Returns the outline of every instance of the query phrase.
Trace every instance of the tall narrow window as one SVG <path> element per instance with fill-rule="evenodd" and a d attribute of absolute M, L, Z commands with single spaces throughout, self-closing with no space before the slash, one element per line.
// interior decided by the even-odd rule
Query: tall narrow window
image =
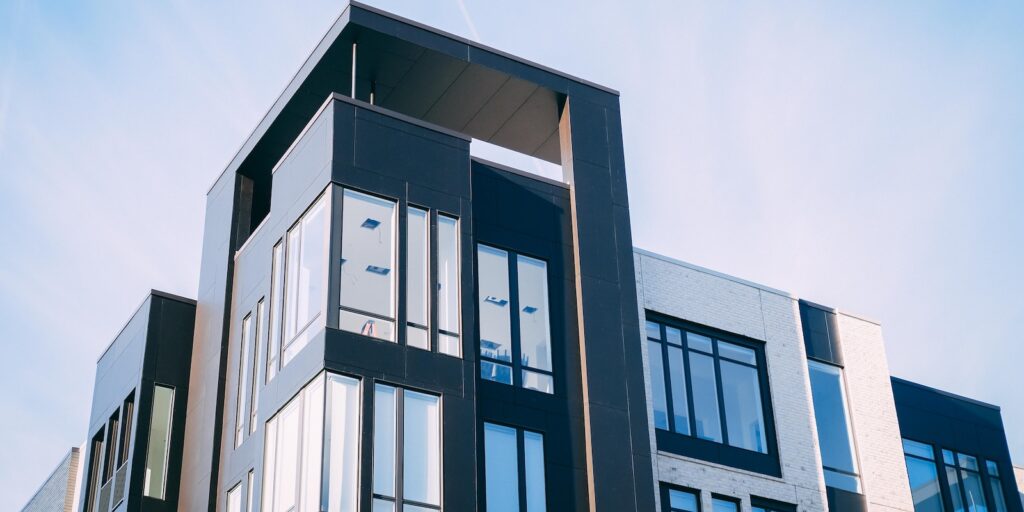
<path fill-rule="evenodd" d="M 226 501 L 226 506 L 225 508 L 226 512 L 241 512 L 242 500 L 242 492 L 241 483 L 237 483 L 232 489 L 228 491 Z"/>
<path fill-rule="evenodd" d="M 438 321 L 438 352 L 461 358 L 460 327 L 461 308 L 460 303 L 460 259 L 458 219 L 443 215 L 437 215 L 437 299 Z"/>
<path fill-rule="evenodd" d="M 103 443 L 104 433 L 102 428 L 93 438 L 90 445 L 89 458 L 89 465 L 86 480 L 86 491 L 85 498 L 87 503 L 86 512 L 94 512 L 100 485 L 100 476 L 101 464 L 103 453 Z"/>
<path fill-rule="evenodd" d="M 153 396 L 153 407 L 151 416 L 149 437 L 144 479 L 144 495 L 161 500 L 165 498 L 167 470 L 169 454 L 174 401 L 174 389 L 157 383 L 154 387 Z"/>
<path fill-rule="evenodd" d="M 543 261 L 519 255 L 517 259 L 518 305 L 521 363 L 523 367 L 522 380 L 523 387 L 549 393 L 553 392 L 550 316 L 548 285 L 547 264 Z"/>
<path fill-rule="evenodd" d="M 440 510 L 441 503 L 440 424 L 440 397 L 384 385 L 378 383 L 375 388 L 374 415 L 374 440 L 373 511 L 388 510 L 417 512 L 435 510 Z"/>
<path fill-rule="evenodd" d="M 915 512 L 944 512 L 941 489 L 935 462 L 935 455 L 932 446 L 903 438 L 903 447 Z"/>
<path fill-rule="evenodd" d="M 654 428 L 764 454 L 769 453 L 768 423 L 765 412 L 767 378 L 763 361 L 763 350 L 760 345 L 734 336 L 700 334 L 696 326 L 685 329 L 661 322 L 646 321 L 646 330 L 653 397 Z"/>
<path fill-rule="evenodd" d="M 994 503 L 993 510 L 996 512 L 1008 512 L 1007 504 L 998 466 L 996 462 L 990 460 L 985 462 L 986 470 Z"/>
<path fill-rule="evenodd" d="M 281 365 L 286 364 L 305 346 L 309 339 L 308 327 L 320 317 L 325 297 L 326 274 L 325 270 L 328 217 L 326 194 L 316 201 L 303 215 L 289 231 L 286 237 L 287 241 L 285 271 L 284 330 Z"/>
<path fill-rule="evenodd" d="M 251 434 L 255 432 L 257 424 L 259 387 L 258 373 L 261 366 L 260 362 L 261 358 L 260 350 L 264 321 L 264 301 L 262 297 L 257 303 L 256 311 L 255 328 L 253 335 L 252 349 L 253 353 L 251 371 L 249 378 L 249 433 Z"/>
<path fill-rule="evenodd" d="M 512 385 L 512 346 L 510 302 L 511 298 L 508 274 L 508 253 L 504 251 L 479 244 L 477 260 L 479 305 L 478 310 L 480 321 L 479 331 L 481 358 L 481 378 Z"/>
<path fill-rule="evenodd" d="M 135 395 L 134 390 L 125 400 L 122 407 L 122 416 L 119 448 L 118 465 L 119 468 L 124 465 L 127 461 L 132 442 L 131 437 L 134 424 L 134 415 Z"/>
<path fill-rule="evenodd" d="M 406 343 L 410 346 L 430 351 L 430 292 L 430 215 L 428 211 L 411 207 L 407 210 L 407 228 L 406 247 L 407 259 L 406 282 Z"/>
<path fill-rule="evenodd" d="M 250 470 L 247 475 L 246 492 L 246 512 L 253 512 L 254 508 L 254 470 Z"/>
<path fill-rule="evenodd" d="M 547 510 L 543 436 L 537 433 L 489 423 L 484 423 L 484 463 L 485 497 L 488 512 L 543 512 Z"/>
<path fill-rule="evenodd" d="M 521 255 L 511 255 L 505 251 L 484 245 L 478 245 L 478 286 L 480 326 L 481 378 L 507 384 L 511 384 L 547 393 L 554 393 L 554 388 L 547 262 Z M 516 285 L 513 291 L 509 283 L 514 280 Z"/>
<path fill-rule="evenodd" d="M 395 316 L 396 206 L 395 202 L 345 189 L 343 199 L 341 284 L 340 297 L 341 310 L 340 329 L 388 341 L 395 341 Z"/>
<path fill-rule="evenodd" d="M 120 410 L 113 413 L 108 422 L 106 442 L 106 452 L 104 458 L 104 475 L 103 482 L 107 482 L 112 478 L 115 468 L 118 443 L 119 422 Z"/>
<path fill-rule="evenodd" d="M 250 347 L 252 343 L 251 328 L 251 314 L 247 314 L 242 321 L 239 345 L 240 353 L 238 367 L 236 387 L 236 405 L 234 447 L 240 446 L 244 438 L 246 421 L 247 417 L 245 413 L 246 402 L 245 395 L 246 387 L 250 368 L 249 361 Z"/>
<path fill-rule="evenodd" d="M 840 367 L 815 361 L 809 361 L 809 372 L 819 444 L 826 485 L 832 487 L 856 493 L 861 492 L 852 429 L 850 425 L 843 373 Z"/>
<path fill-rule="evenodd" d="M 271 302 L 267 348 L 266 352 L 267 356 L 266 377 L 267 382 L 273 379 L 277 372 L 278 368 L 281 343 L 281 315 L 284 295 L 283 291 L 284 271 L 284 241 L 282 240 L 275 245 L 272 253 Z"/>

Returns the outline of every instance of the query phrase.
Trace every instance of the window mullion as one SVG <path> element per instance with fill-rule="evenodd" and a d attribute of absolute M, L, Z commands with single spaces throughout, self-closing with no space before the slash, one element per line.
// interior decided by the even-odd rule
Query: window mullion
<path fill-rule="evenodd" d="M 518 271 L 517 265 L 518 261 L 518 254 L 509 251 L 507 260 L 509 276 L 509 313 L 511 317 L 510 325 L 512 349 L 512 374 L 513 386 L 518 387 L 522 387 L 522 362 L 520 333 L 521 335 L 519 312 L 519 294 Z"/>
<path fill-rule="evenodd" d="M 690 365 L 690 351 L 688 346 L 687 331 L 683 331 L 682 338 L 683 363 L 685 372 L 685 380 L 684 384 L 687 397 L 687 402 L 689 431 L 691 435 L 696 437 L 697 434 L 695 411 L 692 381 L 693 377 L 692 371 Z"/>
<path fill-rule="evenodd" d="M 434 352 L 439 352 L 440 344 L 438 331 L 440 319 L 439 314 L 439 300 L 438 270 L 440 262 L 437 221 L 438 211 L 431 208 L 428 212 L 428 231 L 429 235 L 428 246 L 428 319 L 429 323 L 428 334 L 429 351 Z"/>
<path fill-rule="evenodd" d="M 666 398 L 666 408 L 668 427 L 669 432 L 676 432 L 675 425 L 675 418 L 672 389 L 672 374 L 670 369 L 670 365 L 668 349 L 668 345 L 665 341 L 665 329 L 662 324 L 661 329 L 662 340 L 657 343 L 662 353 L 662 368 Z"/>
<path fill-rule="evenodd" d="M 405 412 L 404 403 L 404 396 L 405 392 L 404 388 L 399 387 L 395 387 L 396 391 L 395 408 L 395 455 L 396 459 L 394 468 L 395 472 L 395 496 L 396 512 L 401 512 L 403 508 L 404 474 L 404 416 Z"/>
<path fill-rule="evenodd" d="M 719 421 L 721 426 L 722 442 L 725 445 L 729 445 L 729 438 L 725 410 L 723 391 L 722 376 L 719 352 L 719 340 L 712 338 L 713 342 L 712 345 L 716 387 L 717 391 L 717 398 L 719 413 Z"/>
<path fill-rule="evenodd" d="M 518 484 L 520 511 L 525 512 L 527 507 L 526 472 L 525 447 L 525 431 L 517 428 L 516 431 L 517 457 L 517 472 L 518 476 L 517 480 Z"/>
<path fill-rule="evenodd" d="M 408 224 L 409 206 L 404 197 L 400 197 L 397 202 L 395 215 L 396 225 L 395 242 L 397 246 L 394 250 L 397 262 L 391 272 L 397 272 L 397 278 L 395 283 L 396 291 L 394 299 L 395 303 L 395 343 L 401 345 L 407 345 L 408 335 L 407 313 L 408 305 L 408 277 L 409 272 L 408 261 Z"/>

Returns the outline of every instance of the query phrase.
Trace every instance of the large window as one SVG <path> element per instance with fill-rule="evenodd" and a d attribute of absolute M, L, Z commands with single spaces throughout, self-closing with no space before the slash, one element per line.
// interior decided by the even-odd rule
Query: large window
<path fill-rule="evenodd" d="M 851 492 L 860 493 L 861 488 L 852 429 L 850 422 L 842 368 L 817 361 L 809 361 L 809 374 L 820 450 L 826 485 Z"/>
<path fill-rule="evenodd" d="M 318 377 L 306 386 L 284 407 L 267 422 L 265 441 L 262 510 L 268 512 L 355 512 L 358 500 L 359 428 L 359 380 L 328 373 Z"/>
<path fill-rule="evenodd" d="M 477 253 L 480 332 L 481 375 L 484 379 L 514 385 L 547 393 L 554 393 L 547 263 L 540 260 L 480 244 Z"/>
<path fill-rule="evenodd" d="M 245 413 L 246 405 L 246 386 L 250 369 L 249 358 L 251 346 L 254 342 L 251 331 L 252 315 L 247 313 L 242 322 L 239 344 L 240 350 L 236 386 L 236 404 L 234 445 L 236 448 L 241 445 L 244 438 L 246 421 L 247 417 Z"/>
<path fill-rule="evenodd" d="M 993 499 L 993 510 L 996 512 L 1008 512 L 1007 503 L 998 465 L 993 461 L 986 461 L 985 465 Z"/>
<path fill-rule="evenodd" d="M 406 289 L 406 339 L 409 346 L 426 350 L 430 350 L 430 216 L 429 211 L 409 206 L 407 213 L 407 225 L 406 248 L 407 252 Z"/>
<path fill-rule="evenodd" d="M 325 194 L 313 204 L 289 230 L 286 237 L 284 281 L 283 326 L 283 342 L 281 358 L 281 364 L 285 366 L 308 342 L 310 335 L 308 329 L 321 315 L 325 298 L 326 277 L 325 266 L 327 252 L 328 212 L 328 202 Z"/>
<path fill-rule="evenodd" d="M 658 429 L 765 454 L 769 451 L 767 424 L 763 403 L 767 400 L 763 358 L 759 345 L 736 339 L 725 340 L 664 323 L 647 321 L 646 329 L 653 396 L 654 424 Z"/>
<path fill-rule="evenodd" d="M 396 202 L 350 190 L 345 190 L 343 194 L 342 247 L 340 305 L 340 329 L 390 341 L 395 341 L 396 295 Z"/>
<path fill-rule="evenodd" d="M 942 454 L 946 477 L 952 499 L 954 512 L 986 512 L 988 508 L 981 477 L 979 463 L 976 457 L 943 449 Z"/>
<path fill-rule="evenodd" d="M 945 512 L 938 472 L 935 461 L 935 454 L 932 446 L 903 438 L 903 446 L 915 512 Z"/>
<path fill-rule="evenodd" d="M 460 263 L 459 224 L 456 218 L 438 214 L 437 219 L 437 299 L 438 321 L 438 352 L 457 357 L 461 357 L 460 327 L 461 317 L 460 294 Z"/>
<path fill-rule="evenodd" d="M 442 481 L 441 470 L 440 397 L 380 384 L 376 384 L 374 393 L 373 512 L 394 511 L 417 512 L 440 510 Z"/>
<path fill-rule="evenodd" d="M 156 384 L 153 389 L 153 404 L 148 441 L 148 446 L 143 487 L 145 496 L 161 500 L 165 498 L 168 461 L 170 452 L 170 444 L 174 402 L 174 389 L 165 385 Z"/>
<path fill-rule="evenodd" d="M 486 508 L 487 512 L 546 512 L 546 489 L 544 455 L 544 440 L 542 434 L 495 424 L 484 423 L 484 471 Z"/>

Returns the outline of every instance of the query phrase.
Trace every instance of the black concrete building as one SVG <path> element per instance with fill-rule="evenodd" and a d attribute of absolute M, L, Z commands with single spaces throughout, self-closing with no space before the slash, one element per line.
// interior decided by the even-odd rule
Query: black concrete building
<path fill-rule="evenodd" d="M 1020 512 L 1023 505 L 1016 499 L 1018 491 L 999 407 L 897 378 L 892 378 L 892 384 L 914 500 L 918 511 L 947 510 L 984 510 Z"/>

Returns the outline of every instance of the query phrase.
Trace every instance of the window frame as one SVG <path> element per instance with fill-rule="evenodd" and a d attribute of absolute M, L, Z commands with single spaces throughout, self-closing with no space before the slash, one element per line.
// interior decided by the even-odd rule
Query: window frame
<path fill-rule="evenodd" d="M 335 186 L 336 196 L 339 200 L 336 214 L 331 217 L 337 221 L 337 225 L 329 230 L 337 236 L 339 241 L 337 261 L 345 263 L 345 208 L 348 198 L 345 193 L 349 193 L 393 204 L 392 216 L 391 251 L 392 266 L 389 271 L 391 275 L 391 292 L 392 302 L 389 307 L 393 315 L 391 317 L 345 305 L 345 291 L 341 278 L 343 270 L 340 264 L 335 266 L 340 280 L 336 292 L 337 303 L 329 307 L 337 307 L 338 315 L 337 328 L 345 332 L 380 342 L 399 343 L 399 339 L 404 333 L 404 315 L 405 307 L 404 300 L 405 261 L 403 257 L 406 244 L 406 231 L 403 227 L 407 224 L 405 202 L 398 198 L 353 187 L 343 186 Z M 342 317 L 347 313 L 392 323 L 392 339 L 368 335 L 342 328 Z"/>
<path fill-rule="evenodd" d="M 837 371 L 845 422 L 846 433 L 854 468 L 853 472 L 824 465 L 824 456 L 821 452 L 821 430 L 817 422 L 819 411 L 815 411 L 816 425 L 818 432 L 819 455 L 822 460 L 821 467 L 825 476 L 826 486 L 846 492 L 863 495 L 863 481 L 861 471 L 861 465 L 854 423 L 849 401 L 849 394 L 844 366 L 835 363 L 813 358 L 807 358 L 808 380 L 811 391 L 812 409 L 814 405 L 814 386 L 810 375 L 812 367 L 816 366 Z M 853 479 L 856 484 L 856 490 L 852 490 L 834 486 L 828 484 L 828 472 Z"/>
<path fill-rule="evenodd" d="M 937 457 L 935 461 L 937 468 L 941 468 L 940 475 L 940 480 L 943 486 L 943 495 L 948 497 L 951 502 L 943 506 L 952 505 L 949 510 L 956 510 L 952 484 L 949 480 L 949 470 L 952 469 L 955 473 L 957 481 L 958 497 L 965 511 L 970 511 L 972 507 L 968 504 L 967 493 L 963 473 L 968 472 L 976 474 L 982 491 L 982 497 L 985 501 L 983 505 L 983 510 L 992 510 L 990 501 L 993 497 L 990 493 L 990 484 L 991 478 L 988 474 L 985 465 L 985 459 L 975 455 L 966 454 L 957 450 L 933 445 Z M 962 456 L 974 458 L 979 467 L 975 470 L 969 469 L 961 461 Z M 951 453 L 953 457 L 953 465 L 946 461 L 945 452 Z"/>
<path fill-rule="evenodd" d="M 247 409 L 248 400 L 246 394 L 249 377 L 248 373 L 251 367 L 249 363 L 250 352 L 255 341 L 252 330 L 253 312 L 249 311 L 244 316 L 240 325 L 238 369 L 236 373 L 235 422 L 233 440 L 233 448 L 237 449 L 242 445 L 246 437 L 249 416 Z"/>
<path fill-rule="evenodd" d="M 131 449 L 135 419 L 135 399 L 136 393 L 133 389 L 122 403 L 120 427 L 118 446 L 117 468 L 118 470 L 128 462 L 128 454 Z"/>
<path fill-rule="evenodd" d="M 696 508 L 698 512 L 703 510 L 702 495 L 700 490 L 683 486 L 661 482 L 659 488 L 660 496 L 663 512 L 686 512 L 679 509 L 676 509 L 671 506 L 671 491 L 675 491 L 693 495 L 696 499 Z"/>
<path fill-rule="evenodd" d="M 716 502 L 723 502 L 732 504 L 734 507 L 734 512 L 740 512 L 742 509 L 742 500 L 736 497 L 715 493 L 711 493 L 711 508 L 713 512 Z"/>
<path fill-rule="evenodd" d="M 503 245 L 488 242 L 476 241 L 474 249 L 474 267 L 476 271 L 476 281 L 477 311 L 476 318 L 478 371 L 476 376 L 480 382 L 489 382 L 548 395 L 559 395 L 560 381 L 556 376 L 554 369 L 558 367 L 555 346 L 560 340 L 556 335 L 552 320 L 554 300 L 549 259 L 531 253 L 515 250 Z M 509 327 L 511 350 L 511 362 L 484 356 L 481 347 L 481 319 L 479 310 L 480 292 L 479 252 L 481 246 L 506 253 L 507 274 L 509 293 Z M 545 286 L 547 295 L 549 347 L 551 358 L 551 371 L 522 365 L 522 341 L 521 336 L 519 278 L 519 260 L 520 256 L 544 263 L 546 281 Z M 482 377 L 484 362 L 495 365 L 511 368 L 512 378 L 511 384 Z M 550 377 L 552 384 L 550 393 L 539 389 L 523 386 L 523 375 L 526 371 Z"/>
<path fill-rule="evenodd" d="M 249 412 L 248 419 L 249 425 L 248 432 L 250 436 L 255 433 L 258 423 L 258 409 L 260 380 L 259 373 L 261 366 L 265 366 L 261 363 L 262 345 L 261 341 L 263 328 L 265 322 L 265 298 L 261 297 L 257 302 L 255 310 L 252 314 L 255 316 L 252 349 L 252 364 L 250 370 L 251 373 L 248 384 L 249 392 Z"/>
<path fill-rule="evenodd" d="M 330 272 L 329 259 L 333 201 L 325 189 L 316 197 L 289 226 L 275 247 L 280 244 L 282 248 L 280 316 L 277 328 L 281 329 L 281 333 L 277 356 L 278 372 L 286 366 L 304 347 L 310 337 L 310 328 L 327 317 Z M 288 317 L 290 313 L 297 315 L 297 311 L 290 311 L 293 302 L 297 301 L 302 292 L 296 288 L 296 295 L 289 298 L 289 273 L 291 261 L 290 254 L 292 242 L 291 235 L 295 230 L 299 230 L 299 236 L 295 242 L 299 245 L 296 255 L 299 260 L 294 265 L 301 265 L 303 257 L 302 250 L 306 235 L 304 222 L 309 214 L 318 208 L 324 208 L 324 218 L 322 258 L 322 280 L 323 291 L 318 299 L 320 309 L 304 324 L 299 326 L 297 317 L 295 321 L 295 332 L 289 336 L 288 329 Z"/>
<path fill-rule="evenodd" d="M 378 406 L 376 396 L 378 386 L 394 389 L 393 433 L 392 460 L 391 474 L 394 496 L 389 496 L 377 493 L 375 489 L 375 471 L 371 469 L 369 477 L 370 497 L 370 510 L 376 500 L 393 503 L 395 512 L 401 512 L 408 506 L 440 512 L 444 510 L 444 431 L 443 396 L 438 393 L 379 380 L 373 382 L 370 387 L 372 409 L 368 417 L 373 418 L 370 422 L 370 444 L 371 456 L 370 467 L 374 468 L 376 464 L 376 449 L 377 435 L 376 412 Z M 438 504 L 435 505 L 405 498 L 405 398 L 406 391 L 434 397 L 437 401 L 438 457 Z"/>
<path fill-rule="evenodd" d="M 541 436 L 541 443 L 544 460 L 542 466 L 544 473 L 544 509 L 548 511 L 550 504 L 550 495 L 548 491 L 548 477 L 547 464 L 548 458 L 547 435 L 539 430 L 531 428 L 527 428 L 505 422 L 485 420 L 480 423 L 481 441 L 480 452 L 483 458 L 483 463 L 478 465 L 481 477 L 481 500 L 484 504 L 484 509 L 487 510 L 487 477 L 486 468 L 487 464 L 486 441 L 486 432 L 487 424 L 515 431 L 516 453 L 516 467 L 519 507 L 520 512 L 536 512 L 529 510 L 529 496 L 527 488 L 528 477 L 526 459 L 526 434 L 528 433 Z"/>
<path fill-rule="evenodd" d="M 911 478 L 910 469 L 907 459 L 912 459 L 925 462 L 930 463 L 935 473 L 935 482 L 939 488 L 939 492 L 938 496 L 943 512 L 946 512 L 948 506 L 946 498 L 948 488 L 943 482 L 944 465 L 941 458 L 941 453 L 934 444 L 905 437 L 901 437 L 901 447 L 904 456 L 904 460 L 908 475 L 908 486 Z M 928 446 L 932 453 L 931 458 L 927 458 L 917 454 L 908 452 L 905 447 L 907 442 Z M 914 488 L 910 487 L 912 493 Z M 916 503 L 914 505 L 916 511 Z"/>
<path fill-rule="evenodd" d="M 657 449 L 676 454 L 773 476 L 781 476 L 781 468 L 778 454 L 778 442 L 770 386 L 770 380 L 765 343 L 733 333 L 675 318 L 646 309 L 642 335 L 646 347 L 650 347 L 649 342 L 657 343 L 662 352 L 662 379 L 665 385 L 666 411 L 669 420 L 668 431 L 655 426 Z M 719 341 L 753 350 L 756 360 L 756 367 L 728 358 L 723 360 L 757 370 L 766 448 L 766 452 L 759 452 L 729 444 L 728 428 L 721 370 L 723 358 L 719 355 Z M 688 332 L 713 339 L 712 353 L 697 351 L 713 360 L 715 370 L 717 401 L 721 442 L 696 437 L 690 350 L 686 337 Z M 683 387 L 686 394 L 689 434 L 674 431 L 675 418 L 673 413 L 672 376 L 668 355 L 670 346 L 683 351 L 683 365 L 686 377 Z M 666 337 L 666 326 L 681 330 L 682 339 L 680 345 L 669 344 Z M 660 339 L 655 340 L 647 336 L 646 322 L 658 323 Z M 654 385 L 653 376 L 649 372 L 645 377 L 651 380 L 652 389 Z"/>
<path fill-rule="evenodd" d="M 158 486 L 159 496 L 150 495 L 144 478 L 143 496 L 154 499 L 165 500 L 167 493 L 168 472 L 171 448 L 174 432 L 174 414 L 178 399 L 176 387 L 161 383 L 154 383 L 152 387 L 152 406 L 150 411 L 149 430 L 147 438 L 147 452 L 143 468 L 143 472 L 150 467 L 150 458 L 153 454 L 154 447 L 152 440 L 155 415 L 157 411 L 155 406 L 157 390 L 161 388 L 170 392 L 167 410 L 167 432 L 166 440 L 162 448 L 161 464 L 162 468 L 162 480 Z"/>
<path fill-rule="evenodd" d="M 797 505 L 776 500 L 754 496 L 750 497 L 752 512 L 754 512 L 754 508 L 759 508 L 765 512 L 797 512 Z"/>

